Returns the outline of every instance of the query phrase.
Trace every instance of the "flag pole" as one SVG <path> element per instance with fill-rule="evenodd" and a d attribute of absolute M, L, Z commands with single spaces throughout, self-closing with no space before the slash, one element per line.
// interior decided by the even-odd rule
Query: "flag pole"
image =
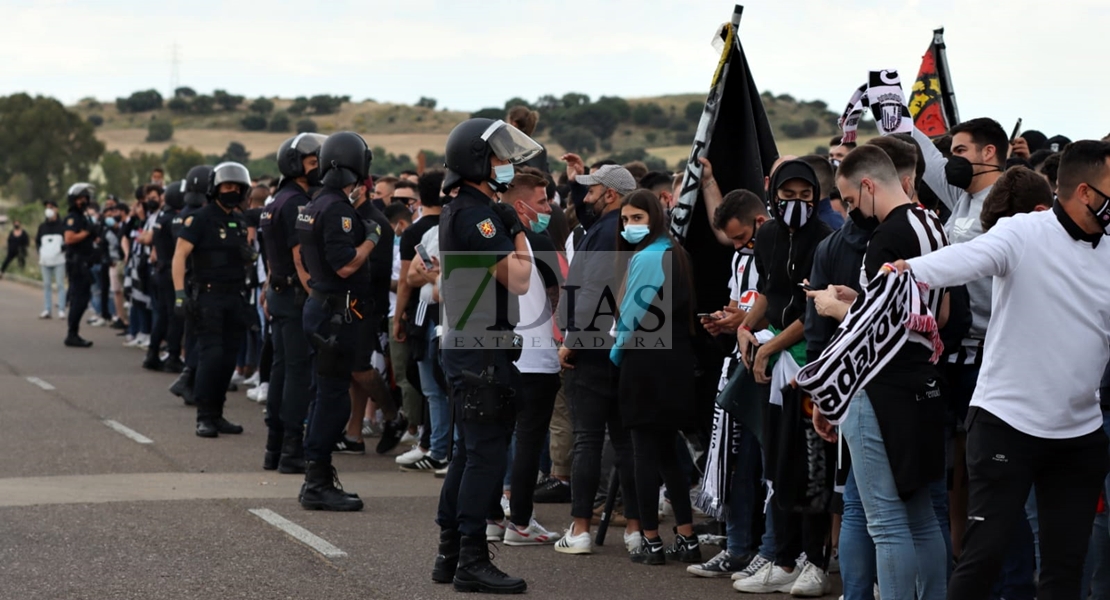
<path fill-rule="evenodd" d="M 946 45 L 943 38 L 944 28 L 935 29 L 933 42 L 935 49 L 938 76 L 943 93 L 942 102 L 946 119 L 952 120 L 946 126 L 950 128 L 960 123 L 957 107 L 946 55 Z"/>

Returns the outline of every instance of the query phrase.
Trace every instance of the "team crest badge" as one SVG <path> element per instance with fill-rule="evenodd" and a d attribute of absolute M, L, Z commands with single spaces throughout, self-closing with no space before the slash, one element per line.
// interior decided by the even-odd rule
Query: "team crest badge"
<path fill-rule="evenodd" d="M 351 232 L 353 226 L 352 219 L 348 217 L 342 217 L 341 223 L 342 229 L 345 233 Z"/>
<path fill-rule="evenodd" d="M 496 229 L 494 225 L 491 220 L 487 218 L 476 225 L 482 236 L 486 238 L 492 238 L 496 233 Z"/>

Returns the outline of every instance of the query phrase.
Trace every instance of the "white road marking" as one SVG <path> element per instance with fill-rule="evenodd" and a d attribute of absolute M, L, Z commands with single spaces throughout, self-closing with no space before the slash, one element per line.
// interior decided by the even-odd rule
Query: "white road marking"
<path fill-rule="evenodd" d="M 37 386 L 44 390 L 48 391 L 52 391 L 56 389 L 55 387 L 43 380 L 37 377 L 26 377 L 26 380 L 30 383 Z"/>
<path fill-rule="evenodd" d="M 303 543 L 328 558 L 335 558 L 346 557 L 347 553 L 304 528 L 288 520 L 269 509 L 261 508 L 259 509 L 248 509 L 250 513 L 283 531 L 295 539 Z"/>
<path fill-rule="evenodd" d="M 106 419 L 102 422 L 110 428 L 140 444 L 154 444 L 153 440 L 137 432 L 114 420 Z"/>

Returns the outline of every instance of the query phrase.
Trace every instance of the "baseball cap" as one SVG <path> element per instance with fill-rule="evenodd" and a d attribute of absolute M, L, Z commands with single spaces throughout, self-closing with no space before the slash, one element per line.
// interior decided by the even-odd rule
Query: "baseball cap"
<path fill-rule="evenodd" d="M 1070 139 L 1062 135 L 1057 135 L 1050 138 L 1046 141 L 1045 147 L 1055 152 L 1062 152 L 1067 144 L 1071 143 Z"/>
<path fill-rule="evenodd" d="M 814 189 L 814 199 L 821 198 L 821 189 L 814 170 L 809 164 L 799 159 L 795 159 L 782 163 L 771 176 L 770 188 L 772 195 L 776 191 L 786 182 L 793 179 L 800 179 L 811 185 Z"/>
<path fill-rule="evenodd" d="M 578 175 L 575 180 L 582 185 L 589 186 L 599 184 L 616 191 L 621 194 L 626 194 L 635 190 L 637 186 L 636 181 L 628 169 L 619 165 L 606 165 L 599 168 L 589 175 Z"/>

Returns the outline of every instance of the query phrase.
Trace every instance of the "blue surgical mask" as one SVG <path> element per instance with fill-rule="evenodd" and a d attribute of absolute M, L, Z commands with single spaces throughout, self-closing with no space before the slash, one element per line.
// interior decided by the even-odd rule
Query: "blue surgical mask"
<path fill-rule="evenodd" d="M 525 203 L 524 206 L 528 207 L 528 209 L 536 215 L 536 219 L 532 221 L 530 226 L 533 232 L 538 234 L 543 232 L 548 228 L 551 218 L 549 214 L 545 214 L 539 213 Z"/>
<path fill-rule="evenodd" d="M 502 165 L 494 166 L 494 181 L 505 186 L 511 183 L 515 175 L 515 170 L 512 164 L 506 164 Z"/>
<path fill-rule="evenodd" d="M 645 224 L 631 224 L 625 225 L 624 229 L 621 233 L 621 236 L 627 241 L 632 244 L 638 244 L 649 234 L 649 226 Z"/>
<path fill-rule="evenodd" d="M 105 225 L 109 227 L 114 227 L 116 223 L 116 220 L 112 217 L 107 217 L 105 220 Z"/>

